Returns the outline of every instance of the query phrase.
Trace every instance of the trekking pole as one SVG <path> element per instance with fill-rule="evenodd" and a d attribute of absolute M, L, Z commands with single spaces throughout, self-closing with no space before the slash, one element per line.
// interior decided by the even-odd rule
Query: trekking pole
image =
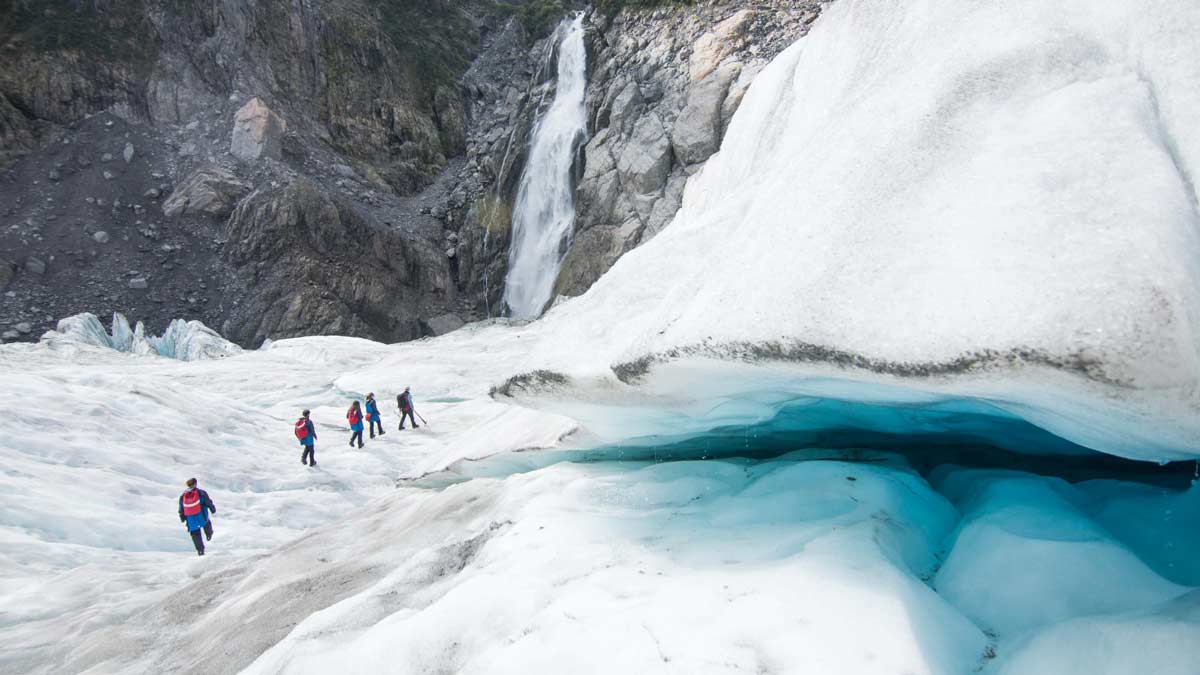
<path fill-rule="evenodd" d="M 422 423 L 428 426 L 428 422 L 418 412 L 417 412 L 414 407 L 413 413 L 420 419 Z"/>

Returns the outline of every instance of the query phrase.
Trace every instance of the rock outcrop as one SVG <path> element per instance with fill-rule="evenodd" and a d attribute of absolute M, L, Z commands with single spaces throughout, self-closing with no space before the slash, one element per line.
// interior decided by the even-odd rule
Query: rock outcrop
<path fill-rule="evenodd" d="M 0 291 L 4 290 L 15 276 L 17 272 L 18 266 L 15 262 L 0 258 Z"/>
<path fill-rule="evenodd" d="M 182 181 L 163 203 L 162 208 L 164 215 L 171 217 L 183 215 L 203 215 L 217 217 L 226 216 L 232 211 L 237 200 L 249 190 L 250 186 L 241 180 L 233 173 L 220 167 L 211 165 L 199 168 Z"/>
<path fill-rule="evenodd" d="M 419 319 L 426 304 L 453 302 L 455 291 L 445 253 L 422 238 L 377 225 L 344 201 L 324 193 L 310 181 L 301 179 L 283 188 L 256 192 L 241 203 L 228 220 L 225 256 L 238 273 L 238 282 L 245 290 L 244 301 L 235 306 L 221 332 L 243 344 L 259 345 L 264 339 L 319 334 L 360 336 L 383 341 L 414 339 L 425 333 Z"/>
<path fill-rule="evenodd" d="M 35 131 L 33 122 L 11 104 L 7 97 L 0 93 L 0 168 L 4 167 L 15 158 L 35 147 Z"/>
<path fill-rule="evenodd" d="M 281 156 L 283 135 L 287 128 L 287 123 L 256 96 L 247 102 L 235 115 L 230 150 L 231 154 L 244 161 L 252 161 L 262 157 L 279 160 Z"/>

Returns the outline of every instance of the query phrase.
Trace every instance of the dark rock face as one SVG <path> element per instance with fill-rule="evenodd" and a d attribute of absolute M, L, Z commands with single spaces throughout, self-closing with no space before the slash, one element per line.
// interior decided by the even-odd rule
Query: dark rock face
<path fill-rule="evenodd" d="M 225 257 L 233 266 L 246 293 L 231 314 L 224 332 L 241 343 L 255 345 L 266 339 L 318 334 L 360 336 L 383 341 L 407 340 L 423 335 L 419 319 L 423 303 L 452 303 L 454 291 L 445 254 L 426 240 L 374 225 L 347 203 L 322 192 L 312 182 L 301 179 L 281 189 L 256 193 L 240 204 L 228 220 Z"/>
<path fill-rule="evenodd" d="M 198 319 L 249 347 L 268 337 L 340 333 L 391 341 L 439 333 L 499 313 L 507 268 L 512 206 L 538 113 L 553 97 L 556 44 L 525 33 L 525 0 L 305 0 L 20 0 L 0 24 L 0 258 L 16 263 L 0 288 L 0 330 L 33 340 L 59 317 L 84 311 L 142 316 L 153 331 L 175 318 Z M 589 141 L 580 168 L 575 238 L 557 284 L 560 294 L 580 294 L 622 255 L 669 223 L 681 199 L 684 183 L 714 149 L 754 72 L 814 19 L 821 3 L 757 0 L 749 5 L 724 1 L 589 16 Z M 2 330 L 19 323 L 32 326 L 28 334 Z"/>

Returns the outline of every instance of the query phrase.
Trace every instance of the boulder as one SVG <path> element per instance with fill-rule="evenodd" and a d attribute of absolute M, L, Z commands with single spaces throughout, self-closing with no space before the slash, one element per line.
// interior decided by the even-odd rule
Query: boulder
<path fill-rule="evenodd" d="M 671 167 L 671 141 L 668 137 L 661 120 L 655 113 L 642 116 L 635 125 L 632 137 L 617 159 L 617 169 L 621 175 L 623 184 L 634 191 L 644 194 L 656 193 L 663 187 Z"/>
<path fill-rule="evenodd" d="M 26 261 L 24 267 L 26 272 L 37 275 L 43 275 L 46 271 L 46 263 L 38 258 L 34 257 L 29 257 Z"/>
<path fill-rule="evenodd" d="M 627 133 L 632 129 L 636 116 L 643 106 L 643 100 L 639 88 L 635 82 L 628 82 L 613 99 L 609 115 L 609 126 L 623 134 Z"/>
<path fill-rule="evenodd" d="M 727 56 L 743 48 L 746 44 L 750 22 L 754 15 L 753 10 L 743 9 L 716 25 L 713 30 L 703 34 L 695 41 L 689 63 L 689 74 L 693 82 L 700 81 L 714 71 Z"/>
<path fill-rule="evenodd" d="M 22 322 L 13 326 L 14 330 L 21 334 L 28 334 L 32 331 L 32 327 L 30 323 L 26 322 Z"/>
<path fill-rule="evenodd" d="M 127 142 L 124 147 L 122 155 L 125 163 L 130 163 L 135 155 L 135 149 L 133 145 Z"/>
<path fill-rule="evenodd" d="M 722 107 L 730 86 L 740 71 L 740 64 L 729 64 L 711 73 L 703 80 L 693 85 L 689 91 L 685 107 L 676 120 L 672 130 L 671 139 L 677 157 L 685 164 L 689 165 L 706 161 L 718 148 L 722 129 L 721 118 Z"/>
<path fill-rule="evenodd" d="M 238 179 L 236 175 L 222 168 L 210 165 L 197 169 L 180 183 L 162 205 L 164 214 L 169 217 L 184 215 L 205 215 L 221 217 L 229 214 L 240 197 L 249 190 L 250 186 Z"/>
<path fill-rule="evenodd" d="M 96 231 L 92 236 L 94 241 L 100 244 L 107 244 L 110 240 L 110 236 L 107 232 L 103 231 Z"/>
<path fill-rule="evenodd" d="M 262 157 L 277 159 L 281 158 L 282 139 L 287 127 L 286 122 L 266 105 L 260 98 L 254 97 L 235 113 L 234 125 L 230 149 L 231 154 L 245 161 L 252 161 Z"/>
<path fill-rule="evenodd" d="M 448 313 L 428 318 L 423 320 L 423 326 L 431 335 L 438 336 L 451 332 L 460 328 L 465 324 L 464 320 L 456 314 Z"/>
<path fill-rule="evenodd" d="M 135 289 L 139 290 L 148 288 L 148 283 L 147 279 L 141 277 L 129 279 L 128 285 L 130 289 Z"/>

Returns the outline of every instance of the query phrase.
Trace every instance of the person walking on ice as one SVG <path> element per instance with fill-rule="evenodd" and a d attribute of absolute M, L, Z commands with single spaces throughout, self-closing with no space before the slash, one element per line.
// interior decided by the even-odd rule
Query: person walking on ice
<path fill-rule="evenodd" d="M 404 392 L 397 397 L 397 401 L 401 416 L 399 427 L 400 430 L 405 429 L 404 423 L 406 417 L 411 422 L 414 429 L 419 428 L 414 417 L 414 407 L 411 393 L 409 387 L 405 387 Z"/>
<path fill-rule="evenodd" d="M 365 406 L 366 410 L 366 418 L 369 424 L 370 438 L 374 439 L 376 435 L 375 431 L 377 426 L 379 435 L 385 435 L 377 403 L 373 393 L 367 393 Z"/>
<path fill-rule="evenodd" d="M 302 411 L 302 416 L 295 422 L 295 434 L 302 447 L 301 463 L 313 467 L 317 466 L 315 459 L 315 441 L 317 437 L 314 425 L 310 418 L 310 411 L 306 409 Z"/>
<path fill-rule="evenodd" d="M 364 446 L 362 437 L 363 431 L 363 417 L 359 402 L 356 399 L 351 405 L 346 416 L 353 433 L 348 444 L 353 447 L 356 441 L 360 450 Z"/>
<path fill-rule="evenodd" d="M 186 484 L 188 489 L 179 497 L 179 515 L 181 522 L 185 523 L 199 557 L 205 555 L 205 539 L 212 540 L 213 528 L 208 514 L 216 512 L 215 506 L 207 492 L 197 487 L 197 481 L 194 477 L 187 480 Z M 200 536 L 203 530 L 204 539 Z"/>

